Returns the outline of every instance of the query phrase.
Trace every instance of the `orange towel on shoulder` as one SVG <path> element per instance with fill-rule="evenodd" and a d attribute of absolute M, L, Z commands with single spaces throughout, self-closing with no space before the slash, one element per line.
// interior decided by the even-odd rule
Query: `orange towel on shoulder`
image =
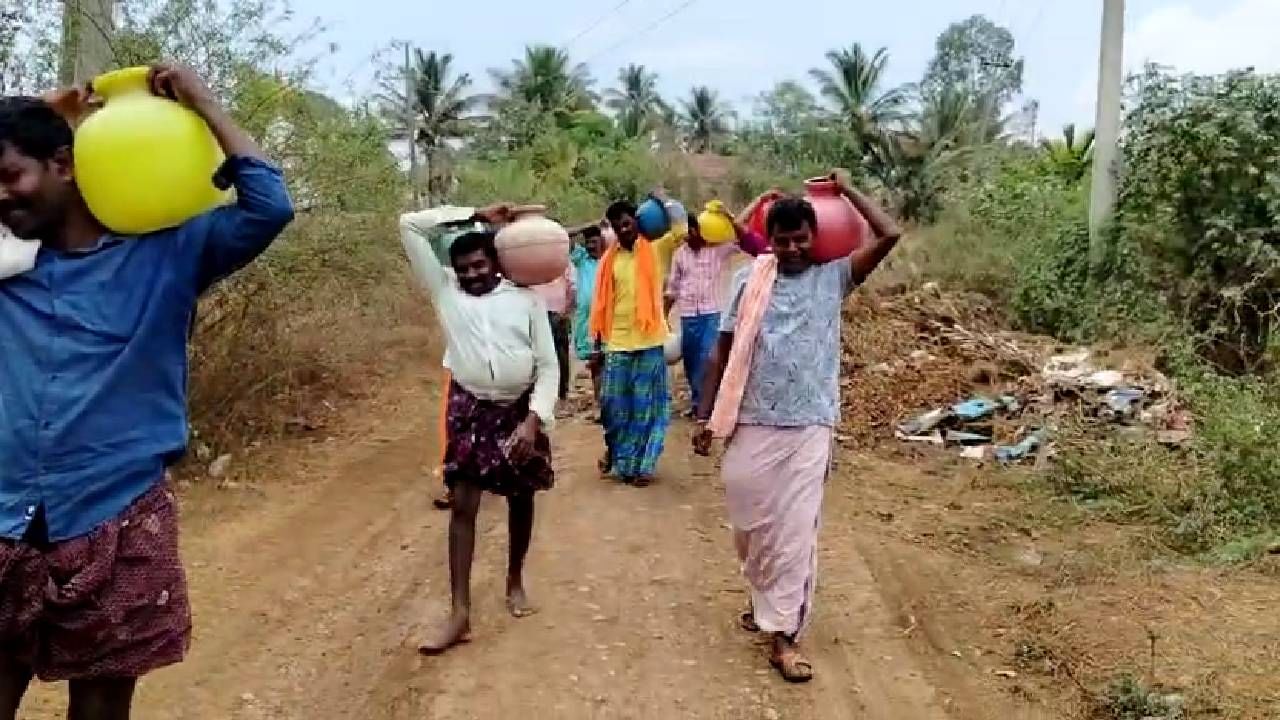
<path fill-rule="evenodd" d="M 641 333 L 652 334 L 659 329 L 662 318 L 661 302 L 658 291 L 658 276 L 656 252 L 649 240 L 640 235 L 632 248 L 636 258 L 637 277 L 636 282 L 636 321 Z M 615 295 L 613 276 L 614 263 L 621 246 L 612 244 L 603 255 L 597 274 L 596 287 L 590 315 L 589 327 L 591 338 L 608 341 L 612 330 Z"/>

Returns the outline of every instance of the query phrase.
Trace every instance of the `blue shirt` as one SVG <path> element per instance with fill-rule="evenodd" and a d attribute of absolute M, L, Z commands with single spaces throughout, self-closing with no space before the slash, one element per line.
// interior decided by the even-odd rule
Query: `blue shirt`
<path fill-rule="evenodd" d="M 237 189 L 237 202 L 195 218 L 176 228 L 138 237 L 105 236 L 91 249 L 68 253 L 42 247 L 32 271 L 0 282 L 0 538 L 20 539 L 41 504 L 44 508 L 50 542 L 81 536 L 120 513 L 162 478 L 166 466 L 181 456 L 187 446 L 187 338 L 198 296 L 215 282 L 244 266 L 266 249 L 293 217 L 292 205 L 279 170 L 250 158 L 231 158 L 221 171 Z"/>

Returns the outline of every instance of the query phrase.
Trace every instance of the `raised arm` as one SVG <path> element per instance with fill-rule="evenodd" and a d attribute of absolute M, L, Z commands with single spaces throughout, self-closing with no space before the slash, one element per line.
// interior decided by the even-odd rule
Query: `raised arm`
<path fill-rule="evenodd" d="M 182 235 L 183 256 L 190 259 L 194 282 L 198 292 L 245 266 L 269 247 L 294 217 L 294 210 L 282 174 L 270 163 L 257 143 L 226 112 L 201 78 L 188 68 L 163 65 L 151 67 L 148 77 L 150 90 L 155 94 L 182 103 L 203 119 L 218 142 L 227 160 L 214 180 L 235 188 L 236 203 L 215 210 L 191 221 Z"/>
<path fill-rule="evenodd" d="M 433 296 L 438 295 L 448 281 L 447 273 L 432 248 L 430 239 L 434 230 L 442 225 L 465 222 L 475 218 L 476 214 L 474 208 L 466 207 L 443 206 L 401 215 L 399 223 L 402 242 L 409 260 L 414 277 Z"/>
<path fill-rule="evenodd" d="M 842 193 L 868 222 L 873 236 L 869 242 L 854 252 L 850 257 L 850 267 L 853 283 L 858 284 L 864 281 L 892 251 L 901 237 L 901 230 L 894 219 L 876 203 L 861 192 L 854 188 L 846 175 L 840 172 L 834 172 L 833 178 L 838 184 Z"/>
<path fill-rule="evenodd" d="M 755 212 L 759 205 L 766 201 L 773 200 L 783 195 L 781 189 L 775 187 L 755 198 L 739 213 L 735 219 L 735 223 L 745 225 L 749 222 L 750 216 Z"/>
<path fill-rule="evenodd" d="M 743 219 L 749 212 L 740 213 L 739 217 L 735 217 L 726 209 L 720 208 L 715 211 L 732 224 L 735 234 L 735 241 L 733 245 L 722 246 L 721 252 L 729 254 L 739 250 L 753 257 L 768 251 L 768 242 L 760 235 L 748 227 Z M 749 207 L 753 208 L 761 202 L 764 196 L 753 201 Z"/>

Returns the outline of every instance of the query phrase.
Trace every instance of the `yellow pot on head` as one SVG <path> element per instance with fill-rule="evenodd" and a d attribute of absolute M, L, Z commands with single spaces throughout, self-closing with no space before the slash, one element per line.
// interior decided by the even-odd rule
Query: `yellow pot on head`
<path fill-rule="evenodd" d="M 706 204 L 706 209 L 698 217 L 698 224 L 703 239 L 710 244 L 720 244 L 736 240 L 736 232 L 732 221 L 724 215 L 724 204 L 718 200 L 712 200 Z"/>
<path fill-rule="evenodd" d="M 177 102 L 153 95 L 147 85 L 148 67 L 135 67 L 104 74 L 93 82 L 94 91 L 105 100 L 105 106 L 85 119 L 77 129 L 73 148 L 76 182 L 92 214 L 113 233 L 134 235 L 171 228 L 230 200 L 230 192 L 217 188 L 212 178 L 225 159 L 221 149 L 203 119 Z"/>

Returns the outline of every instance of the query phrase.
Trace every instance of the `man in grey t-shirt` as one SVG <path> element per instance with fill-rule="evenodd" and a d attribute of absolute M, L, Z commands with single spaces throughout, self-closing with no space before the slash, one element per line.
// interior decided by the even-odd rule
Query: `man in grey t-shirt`
<path fill-rule="evenodd" d="M 743 389 L 735 425 L 721 409 L 716 428 L 730 436 L 722 463 L 728 512 L 735 534 L 735 543 L 750 590 L 751 605 L 740 619 L 744 629 L 772 634 L 771 664 L 790 682 L 805 682 L 813 676 L 812 664 L 799 652 L 798 637 L 812 617 L 813 592 L 816 584 L 817 538 L 824 482 L 829 468 L 833 434 L 839 410 L 840 313 L 844 298 L 888 255 L 901 234 L 894 220 L 834 172 L 843 194 L 869 223 L 874 237 L 851 255 L 823 264 L 814 263 L 809 253 L 817 227 L 816 212 L 806 200 L 793 197 L 777 200 L 768 213 L 766 228 L 776 261 L 776 277 L 769 286 L 771 261 L 757 261 L 763 271 L 752 293 L 746 292 L 757 268 L 748 268 L 739 275 L 730 307 L 723 317 L 717 347 L 707 368 L 698 416 L 701 426 L 694 438 L 695 452 L 708 454 L 713 434 L 706 424 L 716 406 L 719 387 L 736 342 L 753 343 L 749 365 L 735 359 L 729 385 Z M 738 322 L 747 304 L 764 309 L 758 324 Z"/>

